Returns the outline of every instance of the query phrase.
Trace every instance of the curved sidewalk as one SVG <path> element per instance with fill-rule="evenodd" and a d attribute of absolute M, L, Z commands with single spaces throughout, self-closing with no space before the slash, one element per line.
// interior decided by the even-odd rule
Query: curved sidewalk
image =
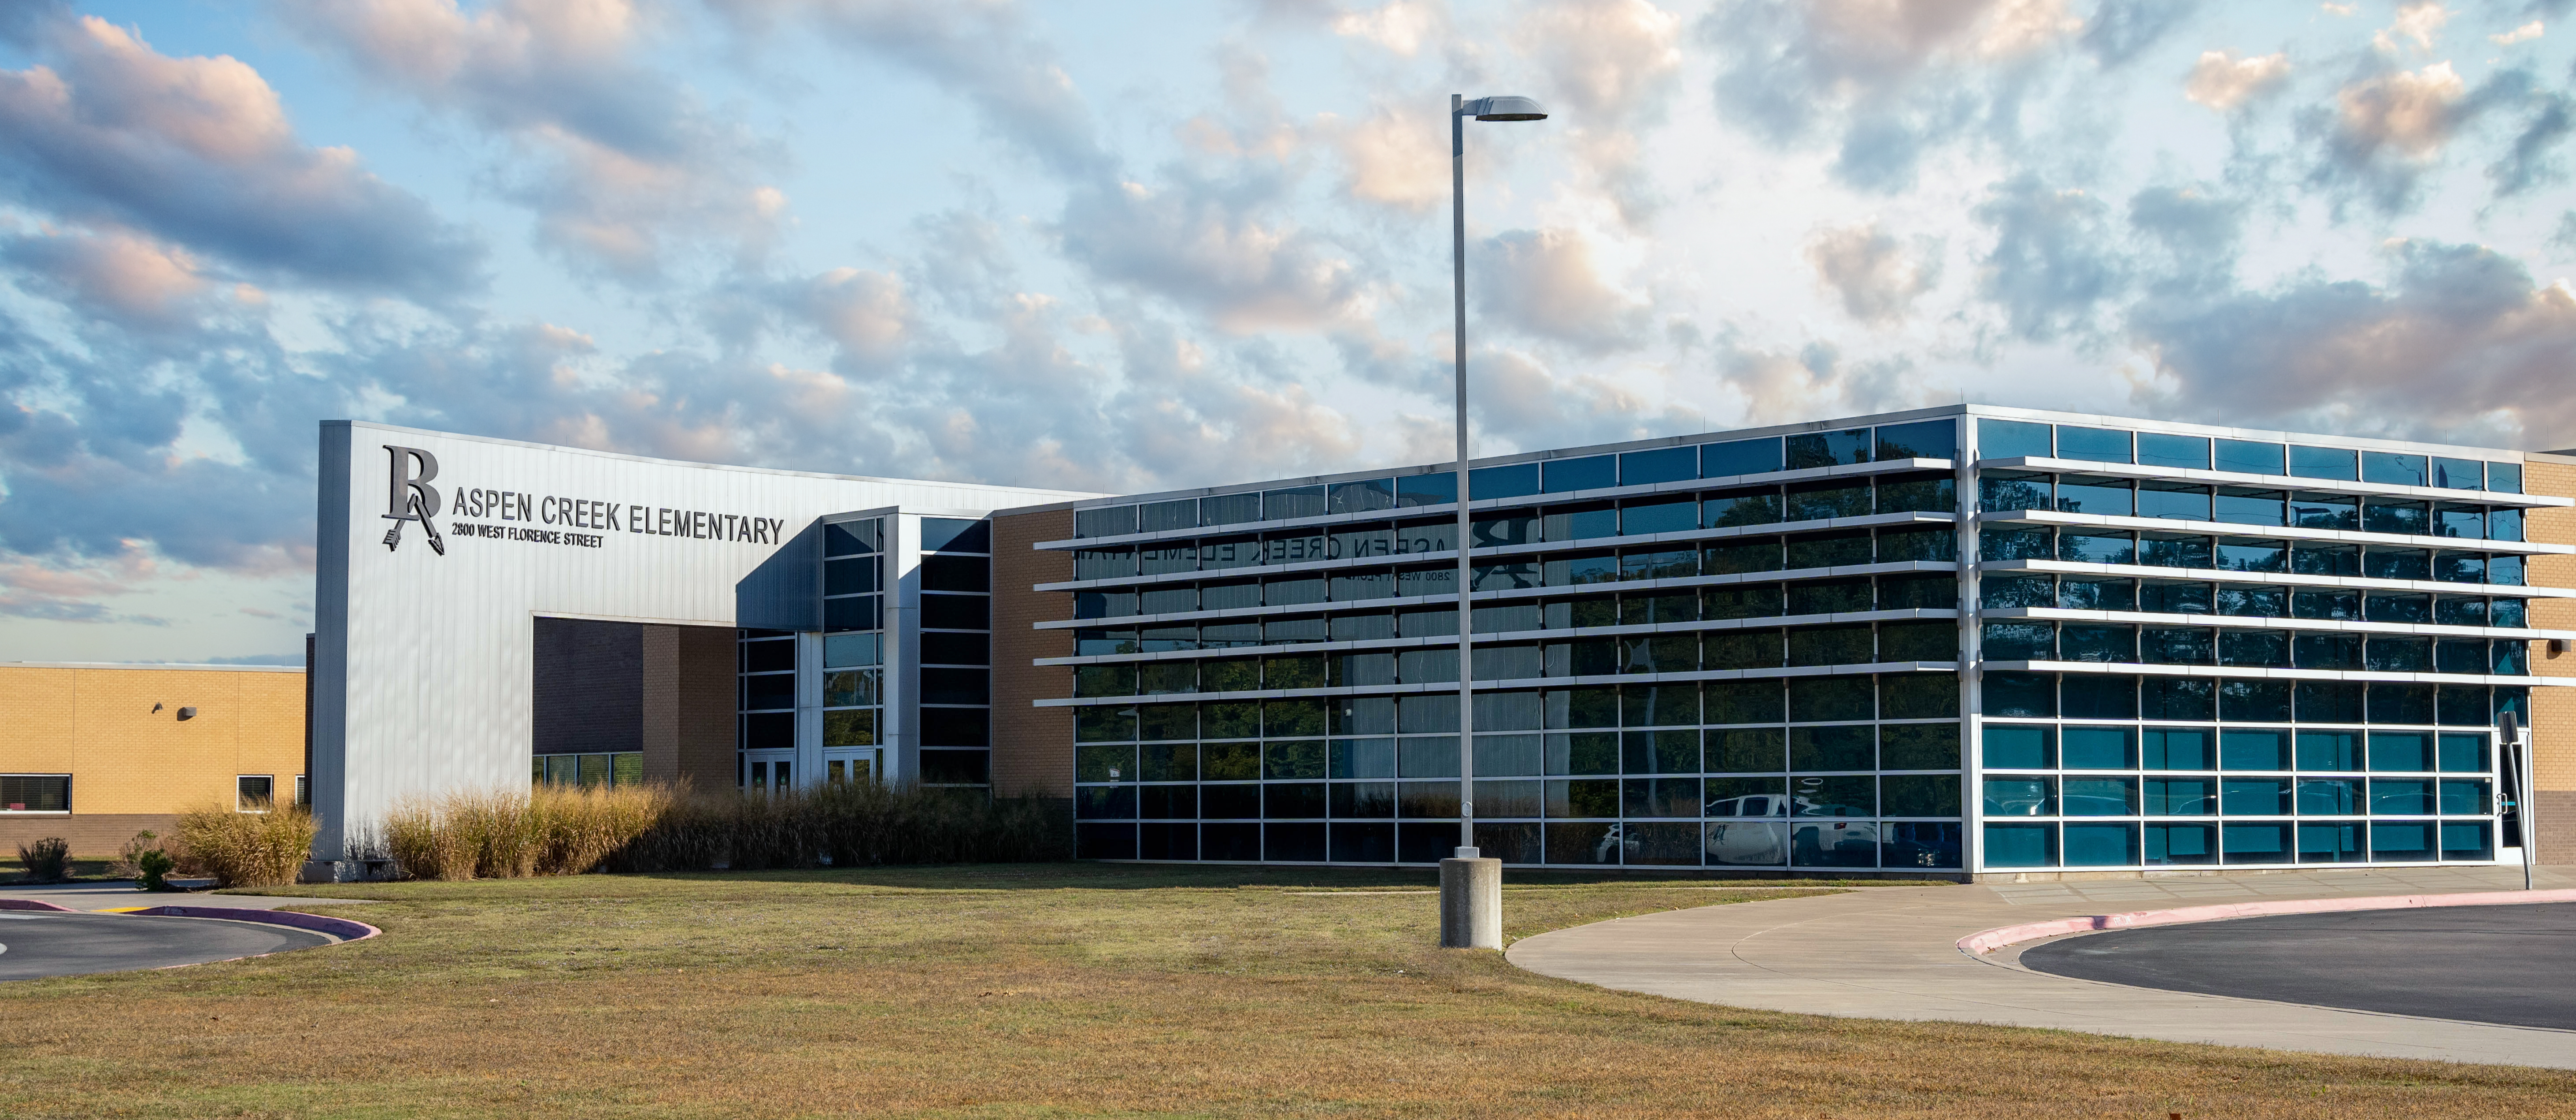
<path fill-rule="evenodd" d="M 2193 904 L 2491 891 L 2520 885 L 2519 869 L 2425 869 L 2406 871 L 2301 872 L 2239 878 L 2198 877 L 2096 882 L 1866 889 L 1838 895 L 1731 904 L 1623 919 L 1548 933 L 1516 942 L 1506 953 L 1511 963 L 1538 973 L 1618 989 L 1718 1004 L 1804 1013 L 1906 1020 L 1947 1020 L 2071 1030 L 2154 1039 L 2360 1055 L 2576 1068 L 2576 1032 L 2460 1022 L 2128 987 L 2042 974 L 2018 967 L 2021 943 L 1975 958 L 1959 949 L 1960 938 L 1997 927 Z M 2540 876 L 2542 888 L 2576 887 L 2576 877 L 2551 869 Z"/>

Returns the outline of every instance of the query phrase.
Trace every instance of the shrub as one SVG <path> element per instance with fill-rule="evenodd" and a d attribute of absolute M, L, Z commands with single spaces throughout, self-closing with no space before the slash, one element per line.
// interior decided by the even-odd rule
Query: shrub
<path fill-rule="evenodd" d="M 147 891 L 166 891 L 174 889 L 166 881 L 166 877 L 176 866 L 176 861 L 165 852 L 156 848 L 143 850 L 136 858 L 136 879 L 137 889 Z"/>
<path fill-rule="evenodd" d="M 213 878 L 217 887 L 282 885 L 294 882 L 303 862 L 308 858 L 317 825 L 304 806 L 281 806 L 254 813 L 240 812 L 226 805 L 211 805 L 180 813 L 176 837 L 190 860 Z"/>
<path fill-rule="evenodd" d="M 70 875 L 70 858 L 68 842 L 60 837 L 47 837 L 18 845 L 18 851 L 28 882 L 52 883 L 66 881 Z"/>
<path fill-rule="evenodd" d="M 122 846 L 117 856 L 108 866 L 108 875 L 117 878 L 137 878 L 141 875 L 140 858 L 143 853 L 162 851 L 163 845 L 157 833 L 145 829 L 137 833 Z"/>

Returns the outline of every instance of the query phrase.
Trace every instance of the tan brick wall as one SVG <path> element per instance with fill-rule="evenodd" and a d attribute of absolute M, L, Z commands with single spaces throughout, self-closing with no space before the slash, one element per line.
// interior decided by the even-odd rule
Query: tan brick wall
<path fill-rule="evenodd" d="M 156 819 L 205 803 L 232 805 L 240 775 L 269 775 L 280 798 L 290 797 L 304 764 L 305 682 L 304 673 L 154 668 L 69 668 L 0 666 L 0 772 L 71 773 L 73 818 L 44 833 L 74 839 L 76 851 L 97 840 L 81 817 Z M 123 823 L 104 822 L 97 826 L 115 834 L 108 853 L 134 831 Z M 13 821 L 3 838 L 46 818 L 0 818 Z M 196 708 L 195 718 L 182 722 L 175 714 L 182 707 Z"/>
<path fill-rule="evenodd" d="M 2576 792 L 2576 687 L 2537 687 L 2532 690 L 2532 728 L 2535 753 L 2535 784 L 2540 792 Z M 2576 817 L 2560 811 L 2552 822 L 2549 811 L 2561 805 L 2576 810 L 2576 798 L 2540 797 L 2539 810 L 2544 860 L 2576 863 Z M 2527 538 L 2538 543 L 2576 544 L 2576 508 L 2535 509 L 2527 519 Z M 2525 488 L 2528 493 L 2576 497 L 2576 465 L 2530 462 L 2525 468 Z M 2576 556 L 2535 556 L 2529 565 L 2530 583 L 2541 586 L 2576 587 Z M 2531 599 L 2532 625 L 2546 629 L 2576 629 L 2576 599 Z M 2576 677 L 2576 652 L 2551 655 L 2546 642 L 2534 642 L 2531 659 L 2533 674 L 2544 677 Z"/>
<path fill-rule="evenodd" d="M 1064 539 L 1073 535 L 1070 511 L 994 516 L 993 630 L 995 648 L 992 713 L 994 732 L 992 766 L 995 793 L 1007 796 L 1027 792 L 1062 798 L 1072 797 L 1072 719 L 1067 708 L 1032 708 L 1032 699 L 1065 697 L 1071 694 L 1071 674 L 1068 668 L 1032 666 L 1032 659 L 1071 655 L 1072 635 L 1065 630 L 1032 630 L 1032 623 L 1071 618 L 1070 596 L 1029 590 L 1034 585 L 1072 579 L 1072 561 L 1069 552 L 1039 552 L 1029 547 L 1035 541 Z"/>

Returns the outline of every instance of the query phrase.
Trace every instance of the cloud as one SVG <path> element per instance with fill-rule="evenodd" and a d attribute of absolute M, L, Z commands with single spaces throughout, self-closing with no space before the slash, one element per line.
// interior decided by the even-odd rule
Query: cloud
<path fill-rule="evenodd" d="M 2576 128 L 2576 111 L 2571 111 L 2571 99 L 2568 95 L 2532 90 L 2522 97 L 2535 110 L 2504 154 L 2486 169 L 2498 199 L 2522 194 L 2540 186 L 2562 181 L 2565 173 L 2554 158 L 2554 152 Z M 2509 98 L 2507 75 L 2500 75 L 2490 85 L 2493 103 L 2501 103 Z"/>
<path fill-rule="evenodd" d="M 2412 205 L 2420 178 L 2435 164 L 2443 148 L 2485 103 L 2471 100 L 2465 84 L 2447 61 L 2415 71 L 2394 71 L 2359 80 L 2339 89 L 2331 117 L 2313 111 L 2302 120 L 2303 131 L 2322 136 L 2322 157 L 2309 178 L 2311 184 L 2360 192 L 2384 212 L 2395 213 Z"/>
<path fill-rule="evenodd" d="M 182 248 L 158 243 L 129 231 L 51 230 L 0 242 L 0 259 L 21 269 L 19 283 L 81 311 L 94 320 L 105 320 L 128 330 L 165 332 L 195 325 L 214 286 L 203 263 Z M 257 302 L 256 289 L 234 291 L 247 302 Z"/>
<path fill-rule="evenodd" d="M 2576 400 L 2562 390 L 2576 375 L 2576 294 L 2561 283 L 2537 287 L 2520 262 L 2485 247 L 2409 241 L 2389 251 L 2393 277 L 2385 287 L 2354 280 L 2303 279 L 2266 292 L 2239 292 L 2209 301 L 2150 302 L 2130 317 L 2131 336 L 2151 355 L 2160 381 L 2151 390 L 2166 409 L 2213 421 L 2313 424 L 2316 428 L 2440 438 L 2493 434 L 2535 446 L 2565 445 L 2576 430 Z"/>
<path fill-rule="evenodd" d="M 1445 11 L 1438 6 L 1417 0 L 1393 0 L 1379 8 L 1335 14 L 1329 25 L 1335 35 L 1363 39 L 1406 59 L 1416 56 L 1424 44 L 1446 29 L 1448 22 Z"/>
<path fill-rule="evenodd" d="M 148 624 L 157 621 L 117 613 L 105 601 L 139 591 L 138 584 L 155 577 L 159 565 L 140 542 L 127 542 L 117 555 L 100 562 L 75 566 L 49 566 L 24 558 L 0 563 L 0 617 L 65 622 Z"/>
<path fill-rule="evenodd" d="M 2277 88 L 2292 70 L 2286 52 L 2242 59 L 2232 51 L 2207 51 L 2200 56 L 2186 81 L 2185 94 L 2187 99 L 2221 112 L 2229 112 Z"/>
<path fill-rule="evenodd" d="M 2198 0 L 2107 0 L 2098 6 L 2078 41 L 2106 69 L 2115 69 L 2137 59 L 2199 13 Z"/>
<path fill-rule="evenodd" d="M 1589 172 L 1631 227 L 1644 226 L 1659 206 L 1648 181 L 1638 130 L 1662 117 L 1675 89 L 1682 59 L 1679 43 L 1683 25 L 1679 18 L 1643 0 L 1584 0 L 1530 9 L 1513 32 L 1522 52 L 1540 66 L 1547 79 L 1547 104 L 1569 136 L 1579 166 Z"/>
<path fill-rule="evenodd" d="M 2047 342 L 2068 334 L 2089 333 L 2096 308 L 2121 293 L 2126 283 L 2126 267 L 2112 241 L 2108 207 L 2098 198 L 2081 189 L 2051 189 L 2027 173 L 1996 186 L 1973 213 L 1997 234 L 1993 250 L 1979 262 L 1978 294 L 2002 309 L 2012 334 L 2029 341 Z"/>
<path fill-rule="evenodd" d="M 1649 304 L 1623 293 L 1603 275 L 1592 240 L 1581 231 L 1568 228 L 1511 231 L 1488 239 L 1472 257 L 1478 275 L 1471 291 L 1487 321 L 1525 335 L 1564 343 L 1586 353 L 1601 354 L 1640 346 L 1648 324 Z"/>
<path fill-rule="evenodd" d="M 1365 119 L 1339 130 L 1333 137 L 1346 169 L 1345 194 L 1355 199 L 1412 213 L 1423 213 L 1448 200 L 1451 188 L 1444 120 L 1435 112 L 1397 112 L 1381 104 Z"/>
<path fill-rule="evenodd" d="M 1740 401 L 1744 423 L 1759 425 L 1900 409 L 1925 402 L 1922 395 L 1935 387 L 1912 373 L 1911 364 L 1902 358 L 1848 363 L 1830 343 L 1812 342 L 1793 351 L 1759 348 L 1728 341 L 1719 348 L 1716 358 L 1720 382 Z"/>
<path fill-rule="evenodd" d="M 1898 239 L 1872 223 L 1818 230 L 1808 241 L 1803 254 L 1824 285 L 1838 296 L 1847 314 L 1864 323 L 1883 325 L 1899 323 L 1910 314 L 1914 300 L 1938 283 L 1938 260 L 1907 252 Z"/>
<path fill-rule="evenodd" d="M 2161 273 L 2151 284 L 2158 294 L 2223 291 L 2233 285 L 2235 263 L 2240 251 L 2246 207 L 2240 200 L 2212 196 L 2201 188 L 2164 186 L 2138 190 L 2129 201 L 2128 224 L 2157 252 L 2139 262 Z"/>
<path fill-rule="evenodd" d="M 1338 247 L 1279 218 L 1263 219 L 1255 214 L 1278 189 L 1273 182 L 1213 183 L 1182 176 L 1159 190 L 1135 182 L 1076 190 L 1067 202 L 1060 234 L 1066 256 L 1106 280 L 1150 292 L 1206 313 L 1224 329 L 1235 332 L 1314 326 L 1342 317 L 1362 297 L 1362 286 L 1351 260 Z"/>
<path fill-rule="evenodd" d="M 20 71 L 0 71 L 0 188 L 32 210 L 95 226 L 129 227 L 253 275 L 359 293 L 394 293 L 437 304 L 479 287 L 480 249 L 416 197 L 368 173 L 350 149 L 309 147 L 298 142 L 276 93 L 254 69 L 230 56 L 178 58 L 158 54 L 138 35 L 93 16 L 34 22 L 28 30 L 45 62 Z"/>
<path fill-rule="evenodd" d="M 1845 183 L 1869 191 L 1893 192 L 1910 186 L 1921 158 L 1940 144 L 1977 134 L 2009 147 L 2018 131 L 2031 76 L 2084 26 L 2059 0 L 1823 0 L 1802 6 L 1741 0 L 1715 8 L 1699 25 L 1699 35 L 1719 56 L 1715 92 L 1722 116 L 1778 146 L 1801 146 L 1839 137 L 1834 173 Z"/>
<path fill-rule="evenodd" d="M 524 161 L 503 162 L 500 173 L 510 195 L 537 211 L 539 242 L 581 265 L 632 281 L 656 279 L 676 246 L 715 240 L 754 253 L 770 240 L 786 200 L 756 174 L 778 158 L 737 127 L 712 116 L 673 78 L 635 63 L 648 35 L 647 20 L 632 0 L 504 0 L 468 15 L 452 0 L 288 0 L 290 27 L 345 58 L 359 74 L 397 88 L 507 139 Z"/>
<path fill-rule="evenodd" d="M 917 73 L 975 105 L 987 129 L 1062 176 L 1090 180 L 1109 173 L 1116 161 L 1102 147 L 1087 105 L 1056 55 L 1015 5 L 997 0 L 924 4 L 893 0 L 706 0 L 707 4 L 747 33 L 762 34 L 789 20 L 802 21 L 829 40 L 873 60 Z"/>
<path fill-rule="evenodd" d="M 1643 0 L 1583 0 L 1532 10 L 1515 30 L 1525 52 L 1544 69 L 1553 92 L 1578 127 L 1613 127 L 1654 110 L 1666 94 L 1671 76 L 1683 61 L 1677 44 L 1682 29 L 1680 19 Z"/>
<path fill-rule="evenodd" d="M 838 346 L 842 372 L 877 376 L 891 371 L 913 338 L 917 313 L 899 276 L 845 267 L 834 269 L 794 287 L 787 297 L 794 311 Z"/>
<path fill-rule="evenodd" d="M 2440 30 L 2448 21 L 2450 14 L 2438 0 L 2418 0 L 2400 5 L 2391 26 L 2376 33 L 2373 40 L 2374 47 L 2383 52 L 2395 52 L 2398 48 L 2395 39 L 2400 37 L 2412 40 L 2419 50 L 2430 50 Z"/>
<path fill-rule="evenodd" d="M 2545 32 L 2543 21 L 2533 20 L 2509 31 L 2489 36 L 2490 41 L 2501 46 L 2509 46 L 2541 38 Z"/>

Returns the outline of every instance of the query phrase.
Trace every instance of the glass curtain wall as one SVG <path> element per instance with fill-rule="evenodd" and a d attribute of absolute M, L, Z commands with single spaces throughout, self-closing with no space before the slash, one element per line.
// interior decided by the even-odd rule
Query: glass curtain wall
<path fill-rule="evenodd" d="M 1475 655 L 1478 844 L 1518 864 L 2008 870 L 2490 861 L 2505 842 L 2490 725 L 2499 711 L 2528 709 L 2529 588 L 2519 462 L 1969 417 L 1478 468 L 1471 533 Z M 1452 476 L 1433 473 L 1083 509 L 1073 515 L 1072 658 L 1079 848 L 1087 857 L 1377 863 L 1434 861 L 1454 842 L 1459 786 Z M 1983 658 L 1975 687 L 1961 689 L 1963 615 Z M 1982 471 L 1956 463 L 1960 422 L 1977 423 Z"/>
<path fill-rule="evenodd" d="M 1480 468 L 1472 494 L 1506 503 L 1472 518 L 1475 678 L 1502 686 L 1477 698 L 1475 762 L 1479 846 L 1520 864 L 1959 869 L 1963 852 L 1955 422 L 1943 420 Z M 1073 686 L 1076 705 L 1078 843 L 1086 858 L 1366 863 L 1435 862 L 1456 844 L 1461 780 L 1456 654 L 1454 476 L 1434 473 L 1077 511 Z"/>
<path fill-rule="evenodd" d="M 885 692 L 884 665 L 883 597 L 885 581 L 883 518 L 865 518 L 824 524 L 822 674 L 822 741 L 826 782 L 882 777 L 877 749 L 882 743 Z"/>
<path fill-rule="evenodd" d="M 988 788 L 990 783 L 990 522 L 979 520 L 926 517 L 920 519 L 920 782 L 925 785 Z"/>
<path fill-rule="evenodd" d="M 2493 861 L 2500 843 L 2498 765 L 2489 729 L 2500 711 L 2528 712 L 2528 618 L 2520 463 L 1982 418 L 1981 459 L 2025 462 L 1978 472 L 1979 645 L 1983 660 L 1977 806 L 1984 869 L 2098 869 Z M 2080 472 L 2028 459 L 2100 464 Z M 2190 479 L 2169 467 L 2239 476 Z"/>

